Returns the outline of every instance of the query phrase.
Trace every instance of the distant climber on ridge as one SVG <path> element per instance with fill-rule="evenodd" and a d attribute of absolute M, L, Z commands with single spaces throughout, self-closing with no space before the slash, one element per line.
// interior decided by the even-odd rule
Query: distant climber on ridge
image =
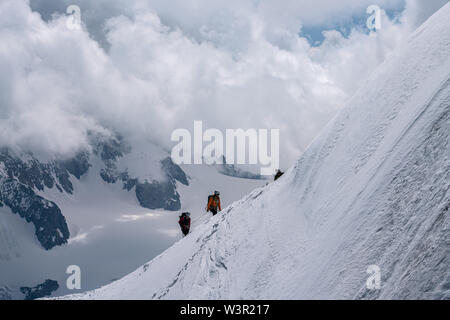
<path fill-rule="evenodd" d="M 191 221 L 190 214 L 189 212 L 183 212 L 181 216 L 180 215 L 179 223 L 180 227 L 183 234 L 185 236 L 189 233 L 190 229 L 190 225 Z"/>
<path fill-rule="evenodd" d="M 221 210 L 220 196 L 219 198 L 220 192 L 218 191 L 214 191 L 214 194 L 209 196 L 208 197 L 208 202 L 206 210 L 207 212 L 211 211 L 213 215 L 213 216 L 217 214 L 218 211 L 222 211 Z"/>
<path fill-rule="evenodd" d="M 283 172 L 279 169 L 278 168 L 276 175 L 275 173 L 274 181 L 275 181 L 281 177 L 284 173 L 285 172 Z"/>

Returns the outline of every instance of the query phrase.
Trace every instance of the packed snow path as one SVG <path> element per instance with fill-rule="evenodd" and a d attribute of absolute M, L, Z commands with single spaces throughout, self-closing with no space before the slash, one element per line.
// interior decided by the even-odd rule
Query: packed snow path
<path fill-rule="evenodd" d="M 359 299 L 423 299 L 450 298 L 450 217 L 450 18 L 450 4 L 447 4 L 412 35 L 408 43 L 393 54 L 362 86 L 346 107 L 311 145 L 295 166 L 276 182 L 255 191 L 243 199 L 226 208 L 218 215 L 196 225 L 192 233 L 156 258 L 126 277 L 100 289 L 82 294 L 64 297 L 71 299 L 306 299 L 314 298 Z M 381 287 L 378 291 L 366 288 L 367 267 L 376 264 L 381 269 Z"/>

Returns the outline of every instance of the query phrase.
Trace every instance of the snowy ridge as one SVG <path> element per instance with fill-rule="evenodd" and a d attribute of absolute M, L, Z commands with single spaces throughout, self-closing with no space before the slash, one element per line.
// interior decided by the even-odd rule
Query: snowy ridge
<path fill-rule="evenodd" d="M 133 273 L 107 286 L 82 294 L 62 297 L 66 299 L 287 299 L 450 299 L 450 218 L 450 19 L 450 4 L 447 4 L 412 35 L 407 45 L 396 52 L 372 75 L 343 110 L 311 145 L 299 161 L 276 182 L 255 191 L 224 209 L 222 213 L 196 226 L 191 234 Z M 369 290 L 366 286 L 368 265 L 378 265 L 381 271 L 381 290 Z"/>
<path fill-rule="evenodd" d="M 60 288 L 51 295 L 58 296 L 73 293 L 65 285 L 67 278 L 65 271 L 68 265 L 77 264 L 88 277 L 82 278 L 82 290 L 91 290 L 107 284 L 124 276 L 165 250 L 182 237 L 177 221 L 182 210 L 192 212 L 193 224 L 201 224 L 212 215 L 205 213 L 207 195 L 218 187 L 224 194 L 222 198 L 224 204 L 232 203 L 255 188 L 266 183 L 261 180 L 241 179 L 222 175 L 212 166 L 198 166 L 182 168 L 189 176 L 189 186 L 176 182 L 182 205 L 181 211 L 152 210 L 144 208 L 140 205 L 134 193 L 124 191 L 121 183 L 112 184 L 104 181 L 98 172 L 105 166 L 100 158 L 92 157 L 90 171 L 78 179 L 72 178 L 73 194 L 62 193 L 55 188 L 37 192 L 37 194 L 57 203 L 66 217 L 71 236 L 65 246 L 46 251 L 40 245 L 34 235 L 34 226 L 13 213 L 7 206 L 0 207 L 0 299 L 24 299 L 19 289 L 23 286 L 34 287 L 48 279 L 57 280 Z M 39 261 L 39 267 L 36 267 L 35 261 Z"/>

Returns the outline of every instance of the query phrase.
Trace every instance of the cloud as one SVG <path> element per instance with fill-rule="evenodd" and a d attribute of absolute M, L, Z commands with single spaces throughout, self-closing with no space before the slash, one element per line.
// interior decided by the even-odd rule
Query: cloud
<path fill-rule="evenodd" d="M 131 139 L 149 139 L 167 148 L 171 148 L 170 133 L 178 127 L 191 129 L 194 120 L 202 120 L 208 128 L 281 128 L 282 166 L 292 163 L 374 69 L 397 46 L 401 44 L 412 29 L 412 24 L 391 22 L 384 14 L 383 28 L 375 35 L 356 29 L 346 38 L 336 31 L 328 31 L 321 46 L 312 48 L 306 39 L 298 36 L 301 20 L 323 15 L 299 1 L 288 1 L 281 9 L 272 2 L 252 2 L 234 1 L 224 7 L 223 2 L 177 1 L 175 5 L 160 1 L 117 1 L 110 7 L 106 1 L 80 1 L 83 23 L 96 26 L 93 30 L 68 30 L 65 15 L 55 15 L 48 1 L 32 1 L 33 6 L 46 10 L 47 21 L 31 9 L 27 1 L 5 0 L 0 3 L 0 73 L 9 75 L 0 79 L 0 144 L 13 146 L 56 155 L 64 155 L 88 147 L 87 133 L 92 131 L 106 133 L 111 129 L 120 132 Z M 335 1 L 321 1 L 324 16 L 331 17 L 345 9 L 336 6 Z M 347 6 L 364 7 L 365 0 L 355 6 L 353 1 L 346 1 Z M 108 43 L 107 47 L 101 45 L 95 38 L 101 38 Z"/>
<path fill-rule="evenodd" d="M 52 0 L 30 0 L 33 9 L 42 13 L 45 18 L 49 20 L 53 12 L 64 13 L 68 5 L 73 4 L 79 5 L 83 10 L 84 20 L 90 32 L 98 39 L 103 38 L 102 31 L 104 22 L 111 17 L 124 15 L 132 19 L 143 12 L 152 11 L 156 13 L 164 24 L 172 28 L 180 28 L 185 34 L 198 40 L 207 38 L 224 47 L 235 48 L 239 45 L 245 45 L 248 34 L 248 18 L 255 15 L 261 17 L 272 32 L 279 35 L 287 31 L 297 33 L 302 24 L 313 25 L 331 24 L 335 21 L 347 19 L 356 14 L 362 15 L 369 5 L 376 4 L 386 10 L 397 9 L 402 7 L 404 0 L 343 0 L 339 1 L 331 0 L 318 0 L 313 3 L 309 0 L 286 0 L 281 4 L 275 0 L 256 1 L 250 0 L 229 0 L 226 4 L 221 0 L 193 0 L 189 1 L 177 0 L 138 0 L 131 2 L 127 0 L 95 0 L 61 0 L 56 2 Z"/>
<path fill-rule="evenodd" d="M 410 19 L 410 23 L 416 26 L 420 25 L 424 22 L 433 14 L 443 6 L 449 2 L 448 0 L 430 0 L 426 1 L 414 0 L 406 0 L 407 5 L 406 6 L 406 14 Z"/>

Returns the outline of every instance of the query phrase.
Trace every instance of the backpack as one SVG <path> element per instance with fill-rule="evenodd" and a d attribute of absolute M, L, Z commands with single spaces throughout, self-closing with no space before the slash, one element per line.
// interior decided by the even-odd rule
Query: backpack
<path fill-rule="evenodd" d="M 208 198 L 208 206 L 209 204 L 211 199 L 216 197 L 214 196 L 216 195 L 209 195 Z M 217 208 L 217 204 L 216 202 L 218 201 L 214 201 L 212 205 L 212 207 L 216 209 Z M 214 203 L 216 203 L 216 206 L 214 206 Z"/>
<path fill-rule="evenodd" d="M 181 217 L 180 215 L 180 224 L 187 227 L 188 225 L 189 227 L 189 222 L 190 218 L 188 217 L 183 213 Z"/>

